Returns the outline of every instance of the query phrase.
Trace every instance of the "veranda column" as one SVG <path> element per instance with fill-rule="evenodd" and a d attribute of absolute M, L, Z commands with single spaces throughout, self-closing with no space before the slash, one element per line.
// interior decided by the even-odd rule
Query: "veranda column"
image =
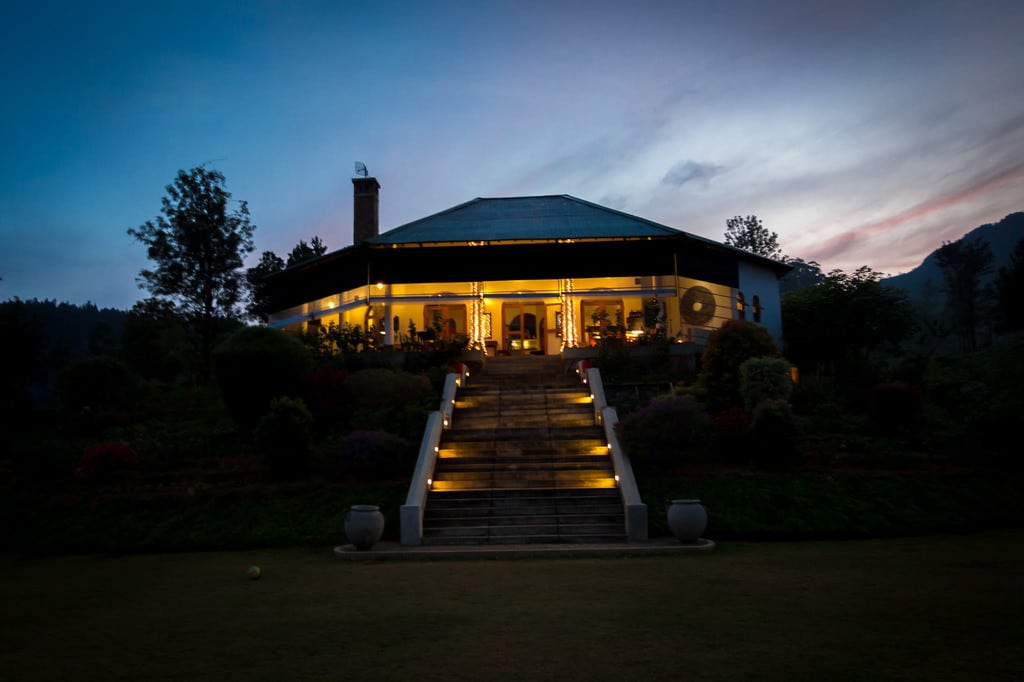
<path fill-rule="evenodd" d="M 562 340 L 561 349 L 577 347 L 578 332 L 575 311 L 575 298 L 573 295 L 573 281 L 570 277 L 569 279 L 560 280 L 560 292 L 562 323 Z"/>
<path fill-rule="evenodd" d="M 486 348 L 484 343 L 483 322 L 484 307 L 483 296 L 483 287 L 481 282 L 471 282 L 471 291 L 473 298 L 470 307 L 470 323 L 469 327 L 471 348 L 479 348 L 486 352 Z"/>
<path fill-rule="evenodd" d="M 384 292 L 384 311 L 383 318 L 381 322 L 384 326 L 385 335 L 384 336 L 384 345 L 391 348 L 394 344 L 394 326 L 392 316 L 392 297 L 391 299 L 392 288 L 392 284 L 386 284 Z"/>

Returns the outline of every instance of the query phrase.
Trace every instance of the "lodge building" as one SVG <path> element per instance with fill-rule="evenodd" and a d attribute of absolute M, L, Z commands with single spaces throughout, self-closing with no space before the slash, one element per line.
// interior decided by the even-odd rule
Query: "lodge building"
<path fill-rule="evenodd" d="M 464 340 L 489 354 L 560 354 L 564 349 L 595 345 L 608 336 L 633 344 L 661 336 L 676 342 L 702 345 L 709 332 L 729 320 L 744 319 L 764 326 L 781 345 L 779 278 L 789 269 L 785 264 L 568 195 L 479 198 L 382 233 L 378 224 L 380 183 L 373 177 L 354 177 L 353 245 L 295 265 L 267 279 L 271 327 L 306 330 L 312 326 L 357 325 L 380 347 L 399 346 L 416 336 L 429 342 Z"/>

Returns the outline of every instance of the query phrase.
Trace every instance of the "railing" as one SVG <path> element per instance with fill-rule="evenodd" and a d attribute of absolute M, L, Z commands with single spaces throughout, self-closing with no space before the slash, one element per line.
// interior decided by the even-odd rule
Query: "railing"
<path fill-rule="evenodd" d="M 596 423 L 603 426 L 606 440 L 608 444 L 618 487 L 624 507 L 627 539 L 632 542 L 646 541 L 648 537 L 648 523 L 647 508 L 641 499 L 631 465 L 617 438 L 615 428 L 618 418 L 615 408 L 608 406 L 599 370 L 594 367 L 586 367 L 581 362 L 580 371 L 581 379 L 589 386 L 594 407 Z"/>
<path fill-rule="evenodd" d="M 463 366 L 458 373 L 449 373 L 446 377 L 442 393 L 440 409 L 429 414 L 406 501 L 400 508 L 400 540 L 402 545 L 421 545 L 423 533 L 423 516 L 427 495 L 431 487 L 443 429 L 451 428 L 456 393 L 459 386 L 464 386 L 469 376 L 468 370 Z"/>

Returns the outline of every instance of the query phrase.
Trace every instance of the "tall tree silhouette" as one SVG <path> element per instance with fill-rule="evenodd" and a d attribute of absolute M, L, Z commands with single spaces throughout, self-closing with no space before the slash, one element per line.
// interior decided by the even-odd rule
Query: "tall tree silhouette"
<path fill-rule="evenodd" d="M 231 196 L 224 188 L 225 178 L 220 172 L 200 166 L 187 171 L 179 171 L 173 184 L 167 186 L 160 216 L 136 228 L 130 228 L 127 233 L 147 246 L 147 254 L 155 267 L 140 271 L 137 284 L 155 297 L 170 300 L 197 325 L 203 374 L 209 377 L 209 360 L 219 325 L 222 320 L 238 320 L 242 314 L 239 308 L 246 284 L 242 268 L 245 255 L 253 250 L 253 234 L 255 227 L 251 222 L 246 202 L 242 201 L 237 209 L 229 212 L 228 203 Z"/>
<path fill-rule="evenodd" d="M 725 243 L 758 255 L 778 260 L 784 259 L 778 240 L 777 233 L 769 231 L 756 215 L 748 215 L 744 217 L 736 216 L 727 220 L 727 229 L 725 235 Z"/>
<path fill-rule="evenodd" d="M 287 258 L 286 266 L 291 266 L 312 258 L 320 256 L 327 252 L 327 248 L 323 241 L 317 236 L 314 236 L 308 245 L 303 239 L 292 249 Z"/>
<path fill-rule="evenodd" d="M 270 275 L 283 270 L 286 266 L 285 261 L 278 256 L 272 251 L 264 251 L 257 265 L 246 270 L 246 275 L 250 295 L 247 309 L 250 316 L 263 322 L 267 322 L 267 316 L 269 312 L 265 280 Z"/>
<path fill-rule="evenodd" d="M 977 329 L 984 290 L 982 283 L 983 277 L 991 272 L 993 256 L 989 244 L 983 241 L 962 239 L 955 242 L 945 242 L 936 252 L 936 261 L 943 273 L 943 290 L 946 295 L 946 305 L 952 329 L 959 336 L 961 352 L 971 352 L 977 349 Z"/>
<path fill-rule="evenodd" d="M 1016 330 L 1024 328 L 1024 239 L 1018 242 L 1011 255 L 1009 264 L 999 268 L 995 283 L 996 295 L 1001 315 L 1001 322 L 1006 330 Z"/>

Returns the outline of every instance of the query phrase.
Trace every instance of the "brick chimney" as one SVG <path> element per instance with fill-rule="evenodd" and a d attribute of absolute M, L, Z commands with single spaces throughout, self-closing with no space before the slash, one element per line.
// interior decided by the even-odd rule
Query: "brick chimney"
<path fill-rule="evenodd" d="M 353 243 L 358 244 L 379 234 L 379 193 L 380 185 L 374 177 L 357 177 L 352 179 L 354 188 L 353 213 Z"/>

